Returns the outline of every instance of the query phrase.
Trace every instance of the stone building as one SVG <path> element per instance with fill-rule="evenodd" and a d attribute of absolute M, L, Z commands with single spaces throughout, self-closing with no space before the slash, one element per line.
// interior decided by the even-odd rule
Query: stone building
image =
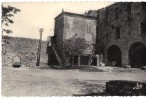
<path fill-rule="evenodd" d="M 102 53 L 104 56 L 106 65 L 121 66 L 128 66 L 135 67 L 146 66 L 146 2 L 119 2 L 102 9 L 97 10 L 97 38 L 97 42 L 99 49 L 99 53 Z M 90 16 L 92 16 L 92 12 L 90 11 L 91 12 L 87 14 Z M 95 11 L 93 12 L 94 14 L 95 12 Z"/>
<path fill-rule="evenodd" d="M 96 38 L 96 25 L 97 25 L 95 17 L 85 16 L 86 15 L 77 14 L 68 12 L 64 12 L 64 10 L 62 13 L 58 15 L 55 19 L 55 30 L 54 35 L 55 39 L 55 43 L 60 43 L 61 46 L 63 46 L 63 41 L 67 39 L 69 39 L 76 35 L 79 38 L 84 39 L 91 44 L 95 44 Z M 88 48 L 84 51 L 83 55 L 79 56 L 76 56 L 75 58 L 76 62 L 75 60 L 74 64 L 81 65 L 89 65 L 90 62 L 89 61 L 90 57 L 88 56 L 92 54 L 93 46 Z"/>

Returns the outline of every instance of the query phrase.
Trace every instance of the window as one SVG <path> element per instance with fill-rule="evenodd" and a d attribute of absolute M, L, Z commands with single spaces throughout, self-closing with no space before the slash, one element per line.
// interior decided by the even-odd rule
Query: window
<path fill-rule="evenodd" d="M 146 2 L 142 2 L 142 10 L 144 10 L 145 12 L 146 8 Z"/>
<path fill-rule="evenodd" d="M 107 35 L 106 33 L 105 36 L 106 41 L 108 41 L 109 37 L 108 33 Z"/>
<path fill-rule="evenodd" d="M 87 26 L 87 33 L 90 34 L 91 32 L 90 26 L 88 24 Z"/>
<path fill-rule="evenodd" d="M 130 3 L 128 4 L 127 5 L 127 15 L 131 15 L 131 3 Z"/>
<path fill-rule="evenodd" d="M 94 21 L 95 26 L 96 25 L 96 21 Z"/>
<path fill-rule="evenodd" d="M 112 26 L 111 27 L 114 31 L 114 26 Z"/>
<path fill-rule="evenodd" d="M 71 21 L 69 21 L 67 25 L 68 29 L 71 29 L 73 25 L 73 22 Z"/>
<path fill-rule="evenodd" d="M 118 19 L 119 17 L 119 9 L 117 7 L 115 10 L 115 19 Z"/>
<path fill-rule="evenodd" d="M 146 34 L 146 22 L 141 22 L 141 34 Z"/>
<path fill-rule="evenodd" d="M 80 59 L 80 64 L 83 65 L 89 65 L 89 56 L 81 56 Z"/>
<path fill-rule="evenodd" d="M 129 31 L 128 33 L 129 37 L 131 34 Z"/>
<path fill-rule="evenodd" d="M 79 22 L 75 21 L 74 20 L 74 24 L 77 24 Z"/>
<path fill-rule="evenodd" d="M 116 27 L 115 30 L 115 38 L 118 39 L 120 38 L 120 27 Z"/>

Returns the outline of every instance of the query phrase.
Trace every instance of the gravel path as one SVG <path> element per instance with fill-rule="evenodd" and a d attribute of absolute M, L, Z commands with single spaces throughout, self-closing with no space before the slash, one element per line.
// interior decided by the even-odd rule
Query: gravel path
<path fill-rule="evenodd" d="M 115 72 L 86 72 L 75 70 L 60 70 L 44 69 L 40 69 L 20 68 L 12 68 L 8 67 L 2 69 L 2 95 L 5 96 L 71 96 L 81 94 L 95 93 L 99 93 L 105 90 L 105 82 L 109 80 L 125 80 L 142 81 L 146 81 L 146 73 L 145 71 L 141 72 Z"/>

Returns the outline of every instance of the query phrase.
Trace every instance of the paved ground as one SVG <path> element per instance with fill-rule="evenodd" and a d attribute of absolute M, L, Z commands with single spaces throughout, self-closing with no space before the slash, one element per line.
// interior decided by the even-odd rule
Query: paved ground
<path fill-rule="evenodd" d="M 133 70 L 123 72 L 123 69 L 119 71 L 119 70 L 114 72 L 108 71 L 110 68 L 104 68 L 107 70 L 104 72 L 90 72 L 75 70 L 58 70 L 48 69 L 44 69 L 18 68 L 6 67 L 2 69 L 2 95 L 5 96 L 71 96 L 75 95 L 82 94 L 99 93 L 105 90 L 105 82 L 109 80 L 125 80 L 142 81 L 146 82 L 146 71 L 131 69 Z"/>

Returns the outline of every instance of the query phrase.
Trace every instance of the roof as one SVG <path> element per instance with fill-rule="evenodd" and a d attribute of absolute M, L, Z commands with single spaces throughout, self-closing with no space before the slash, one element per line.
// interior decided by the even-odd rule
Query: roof
<path fill-rule="evenodd" d="M 68 12 L 64 12 L 64 11 L 58 15 L 55 19 L 56 19 L 63 14 L 66 15 L 79 17 L 85 18 L 92 19 L 96 20 L 96 17 L 88 16 L 81 14 L 74 13 Z"/>

